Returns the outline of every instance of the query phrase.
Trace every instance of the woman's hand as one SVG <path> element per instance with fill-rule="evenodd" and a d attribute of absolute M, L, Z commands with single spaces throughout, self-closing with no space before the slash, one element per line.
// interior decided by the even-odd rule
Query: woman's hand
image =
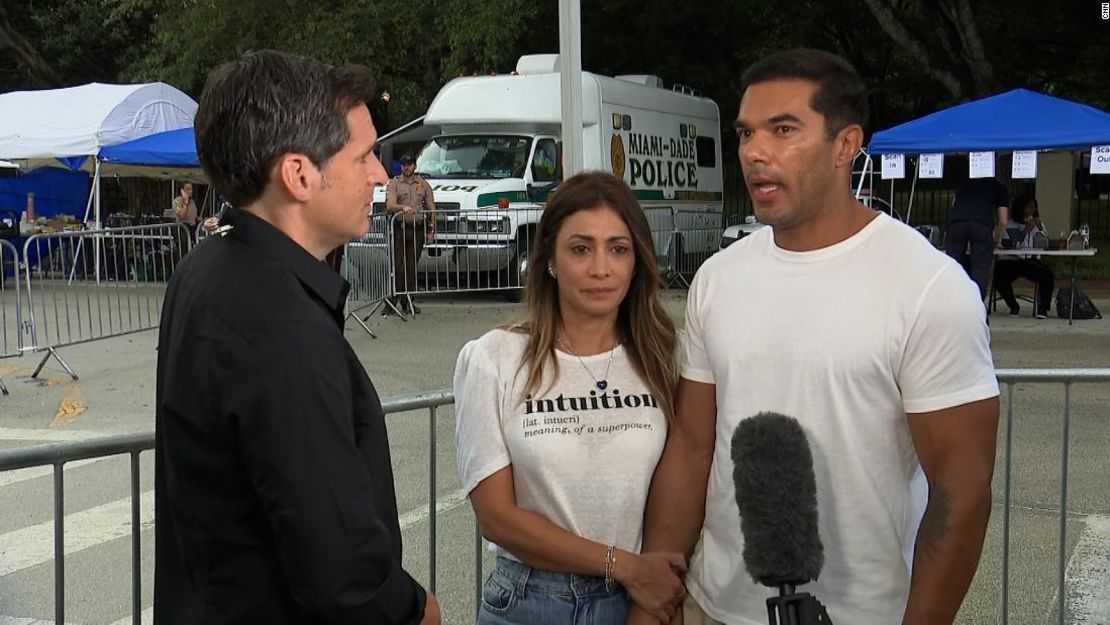
<path fill-rule="evenodd" d="M 639 555 L 621 551 L 617 555 L 613 570 L 613 577 L 625 587 L 633 601 L 655 618 L 664 623 L 669 623 L 680 609 L 685 592 L 681 577 L 686 571 L 686 560 L 681 554 L 666 552 L 655 552 Z"/>

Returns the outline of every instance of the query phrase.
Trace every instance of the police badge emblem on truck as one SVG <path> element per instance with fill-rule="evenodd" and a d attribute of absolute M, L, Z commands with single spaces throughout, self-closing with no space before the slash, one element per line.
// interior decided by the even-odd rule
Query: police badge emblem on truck
<path fill-rule="evenodd" d="M 623 179 L 625 175 L 626 158 L 622 139 L 619 134 L 613 133 L 611 141 L 611 168 L 614 175 Z"/>

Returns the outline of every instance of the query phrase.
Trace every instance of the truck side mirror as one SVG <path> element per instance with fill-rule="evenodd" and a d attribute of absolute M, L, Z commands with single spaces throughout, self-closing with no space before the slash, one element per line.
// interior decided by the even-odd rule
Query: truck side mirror
<path fill-rule="evenodd" d="M 529 200 L 534 201 L 546 201 L 548 195 L 559 183 L 559 181 L 552 182 L 541 184 L 528 184 L 526 188 Z"/>

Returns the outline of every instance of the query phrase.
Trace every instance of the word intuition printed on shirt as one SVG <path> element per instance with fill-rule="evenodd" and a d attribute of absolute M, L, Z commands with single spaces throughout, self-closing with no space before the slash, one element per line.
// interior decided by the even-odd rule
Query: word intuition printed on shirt
<path fill-rule="evenodd" d="M 611 423 L 583 423 L 580 415 L 575 413 L 593 411 L 650 408 L 659 408 L 656 399 L 649 393 L 622 395 L 619 389 L 615 388 L 599 394 L 594 390 L 589 391 L 589 396 L 568 397 L 561 393 L 553 398 L 536 399 L 530 395 L 525 398 L 524 433 L 525 438 L 539 435 L 562 434 L 608 434 L 631 430 L 652 430 L 652 424 L 645 422 Z"/>

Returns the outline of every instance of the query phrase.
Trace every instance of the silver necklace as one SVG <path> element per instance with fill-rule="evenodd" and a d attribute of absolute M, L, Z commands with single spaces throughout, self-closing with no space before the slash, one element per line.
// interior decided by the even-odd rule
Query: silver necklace
<path fill-rule="evenodd" d="M 572 349 L 564 337 L 560 335 L 557 340 L 564 350 L 574 356 L 594 381 L 597 388 L 602 391 L 605 391 L 608 385 L 607 380 L 615 350 L 621 345 L 619 339 L 610 351 L 604 375 L 601 379 L 597 378 L 583 360 L 581 356 Z"/>

